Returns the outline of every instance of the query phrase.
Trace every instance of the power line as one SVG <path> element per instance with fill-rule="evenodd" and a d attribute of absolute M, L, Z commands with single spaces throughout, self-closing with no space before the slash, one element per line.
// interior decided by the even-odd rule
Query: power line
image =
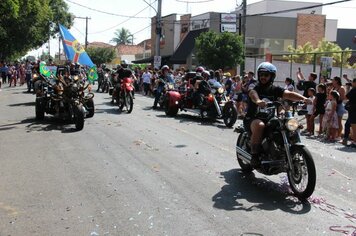
<path fill-rule="evenodd" d="M 133 35 L 137 34 L 152 26 L 152 24 L 149 25 L 131 34 Z"/>
<path fill-rule="evenodd" d="M 74 2 L 70 0 L 64 0 L 68 2 L 79 6 L 93 11 L 105 14 L 114 16 L 130 18 L 137 18 L 146 19 L 150 19 L 150 17 L 141 17 L 134 15 L 136 16 L 131 16 L 119 14 L 108 12 L 92 8 L 78 3 Z M 155 0 L 153 3 L 157 1 L 158 0 Z"/>
<path fill-rule="evenodd" d="M 293 11 L 303 10 L 310 9 L 314 8 L 319 7 L 325 6 L 332 5 L 340 3 L 352 1 L 353 0 L 339 0 L 341 1 L 337 1 L 328 3 L 318 4 L 311 6 L 296 8 L 283 10 L 271 12 L 262 13 L 246 15 L 246 17 L 261 16 L 275 14 L 281 13 L 285 13 Z"/>
<path fill-rule="evenodd" d="M 186 4 L 193 3 L 204 3 L 213 1 L 215 0 L 202 0 L 198 1 L 200 0 L 195 1 L 191 1 L 185 0 L 186 1 L 182 0 L 176 0 L 177 2 L 188 3 Z"/>
<path fill-rule="evenodd" d="M 146 7 L 134 15 L 134 16 L 123 21 L 118 24 L 115 25 L 111 27 L 101 31 L 89 33 L 90 34 L 96 34 L 105 32 L 110 30 L 124 23 L 125 23 L 133 18 L 135 18 L 133 17 L 139 14 L 145 10 L 149 7 L 151 6 L 148 6 Z"/>

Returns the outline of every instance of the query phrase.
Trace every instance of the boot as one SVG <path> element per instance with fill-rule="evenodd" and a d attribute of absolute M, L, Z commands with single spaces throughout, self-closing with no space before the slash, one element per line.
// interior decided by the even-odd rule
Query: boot
<path fill-rule="evenodd" d="M 260 167 L 261 163 L 260 161 L 259 154 L 258 153 L 252 154 L 251 153 L 251 158 L 252 156 L 250 164 L 252 168 L 256 169 L 256 168 Z"/>
<path fill-rule="evenodd" d="M 261 145 L 259 144 L 251 144 L 251 164 L 250 162 L 251 167 L 255 168 L 255 169 L 259 167 L 261 164 L 260 160 L 259 156 L 260 158 Z"/>

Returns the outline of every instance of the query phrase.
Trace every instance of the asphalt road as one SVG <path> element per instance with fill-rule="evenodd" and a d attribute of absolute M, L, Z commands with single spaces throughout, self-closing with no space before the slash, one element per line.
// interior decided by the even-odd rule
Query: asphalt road
<path fill-rule="evenodd" d="M 181 113 L 175 118 L 166 117 L 163 111 L 151 110 L 153 99 L 136 94 L 134 109 L 131 114 L 119 113 L 117 107 L 111 106 L 109 96 L 105 94 L 95 94 L 96 112 L 93 118 L 86 119 L 84 129 L 76 133 L 73 125 L 60 122 L 49 116 L 40 123 L 34 119 L 34 95 L 25 93 L 25 87 L 11 88 L 3 88 L 0 94 L 0 236 L 47 235 L 200 235 L 204 236 L 217 235 L 351 235 L 356 229 L 356 192 L 355 185 L 356 150 L 337 144 L 328 144 L 309 139 L 303 139 L 313 154 L 317 169 L 317 185 L 314 193 L 308 202 L 302 203 L 291 194 L 285 175 L 273 176 L 256 175 L 246 176 L 241 173 L 235 157 L 236 134 L 222 123 L 203 120 L 193 114 Z"/>

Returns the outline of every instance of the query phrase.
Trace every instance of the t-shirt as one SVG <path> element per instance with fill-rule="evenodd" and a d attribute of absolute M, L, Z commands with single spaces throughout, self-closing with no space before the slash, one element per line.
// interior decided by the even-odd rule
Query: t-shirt
<path fill-rule="evenodd" d="M 314 106 L 313 103 L 309 104 L 308 104 L 306 108 L 308 113 L 308 115 L 312 115 L 313 113 Z M 313 97 L 309 97 L 309 98 L 311 101 L 312 102 L 314 101 L 315 97 L 316 96 L 311 96 Z"/>
<path fill-rule="evenodd" d="M 346 98 L 350 100 L 349 101 L 350 107 L 349 112 L 356 113 L 356 88 L 353 88 L 347 93 Z"/>
<path fill-rule="evenodd" d="M 252 89 L 256 91 L 259 96 L 260 99 L 267 99 L 271 101 L 277 101 L 278 99 L 283 97 L 284 89 L 278 86 L 271 85 L 265 86 L 262 85 L 258 83 L 258 84 Z M 255 117 L 255 116 L 257 112 L 257 104 L 256 104 L 252 101 L 250 97 L 248 97 L 248 104 L 246 117 L 250 117 L 251 118 Z"/>
<path fill-rule="evenodd" d="M 150 84 L 151 82 L 152 74 L 148 72 L 144 72 L 142 75 L 143 84 L 144 83 Z"/>
<path fill-rule="evenodd" d="M 308 97 L 309 97 L 308 94 L 308 89 L 311 88 L 312 88 L 316 89 L 316 83 L 313 81 L 306 81 L 302 80 L 304 81 L 299 81 L 297 88 L 300 90 L 304 90 L 303 94 L 303 96 Z"/>
<path fill-rule="evenodd" d="M 316 103 L 315 107 L 316 111 L 320 112 L 321 111 L 325 111 L 325 105 L 327 96 L 326 93 L 317 93 L 315 97 L 316 97 Z"/>

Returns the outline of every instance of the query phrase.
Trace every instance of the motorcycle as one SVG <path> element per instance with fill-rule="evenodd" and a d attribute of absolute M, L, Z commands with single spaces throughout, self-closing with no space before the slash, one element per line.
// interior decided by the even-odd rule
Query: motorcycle
<path fill-rule="evenodd" d="M 164 108 L 165 104 L 166 96 L 167 98 L 168 91 L 176 91 L 176 89 L 174 83 L 168 82 L 166 82 L 163 88 L 162 94 L 161 95 L 158 101 L 158 103 L 160 107 L 160 108 Z"/>
<path fill-rule="evenodd" d="M 265 121 L 266 127 L 263 136 L 263 140 L 261 145 L 263 150 L 260 155 L 261 165 L 256 170 L 261 173 L 267 175 L 276 175 L 280 173 L 286 172 L 288 177 L 289 183 L 292 190 L 299 199 L 306 199 L 311 196 L 314 190 L 316 182 L 316 170 L 312 155 L 301 141 L 300 136 L 300 130 L 302 127 L 294 116 L 296 104 L 293 105 L 293 112 L 288 111 L 280 101 L 276 102 L 268 102 L 266 109 L 259 109 L 257 117 Z M 251 160 L 250 147 L 250 139 L 251 133 L 245 127 L 241 126 L 234 129 L 239 134 L 236 145 L 236 154 L 238 162 L 243 172 L 250 173 L 253 169 L 250 164 Z M 304 115 L 308 112 L 305 110 L 299 110 L 297 115 Z M 284 108 L 285 112 L 281 112 L 277 109 L 280 107 Z"/>
<path fill-rule="evenodd" d="M 103 76 L 103 78 L 101 84 L 101 92 L 106 93 L 108 93 L 110 89 L 111 87 L 112 89 L 111 77 L 111 73 L 108 71 L 107 70 Z"/>
<path fill-rule="evenodd" d="M 94 104 L 93 100 L 94 94 L 92 93 L 84 94 L 84 90 L 89 87 L 88 85 L 84 87 L 81 83 L 79 79 L 74 76 L 74 78 L 68 78 L 66 82 L 61 79 L 56 78 L 59 81 L 57 85 L 52 84 L 48 78 L 41 76 L 43 82 L 48 85 L 42 87 L 43 90 L 40 95 L 36 97 L 35 110 L 37 120 L 43 120 L 45 116 L 45 113 L 53 115 L 65 120 L 73 122 L 75 124 L 76 130 L 82 130 L 84 126 L 84 120 L 85 116 L 90 117 L 94 116 Z M 51 90 L 47 89 L 51 87 Z"/>
<path fill-rule="evenodd" d="M 199 115 L 203 118 L 207 117 L 211 119 L 217 119 L 222 118 L 224 122 L 227 127 L 232 127 L 235 123 L 237 119 L 237 110 L 235 105 L 233 101 L 228 98 L 225 94 L 225 90 L 219 82 L 215 81 L 209 81 L 207 91 L 203 95 L 203 104 L 198 106 L 195 104 L 196 98 L 192 89 L 190 89 L 190 80 L 188 80 L 188 83 L 186 83 L 176 91 L 168 91 L 165 100 L 165 111 L 166 115 L 171 116 L 176 116 L 179 110 L 184 111 L 188 111 Z"/>
<path fill-rule="evenodd" d="M 119 108 L 121 112 L 125 106 L 127 113 L 131 113 L 133 109 L 133 93 L 134 89 L 133 84 L 133 79 L 129 77 L 123 78 L 121 83 L 117 83 L 112 93 L 113 99 L 114 100 L 116 100 L 116 102 L 119 107 Z"/>

